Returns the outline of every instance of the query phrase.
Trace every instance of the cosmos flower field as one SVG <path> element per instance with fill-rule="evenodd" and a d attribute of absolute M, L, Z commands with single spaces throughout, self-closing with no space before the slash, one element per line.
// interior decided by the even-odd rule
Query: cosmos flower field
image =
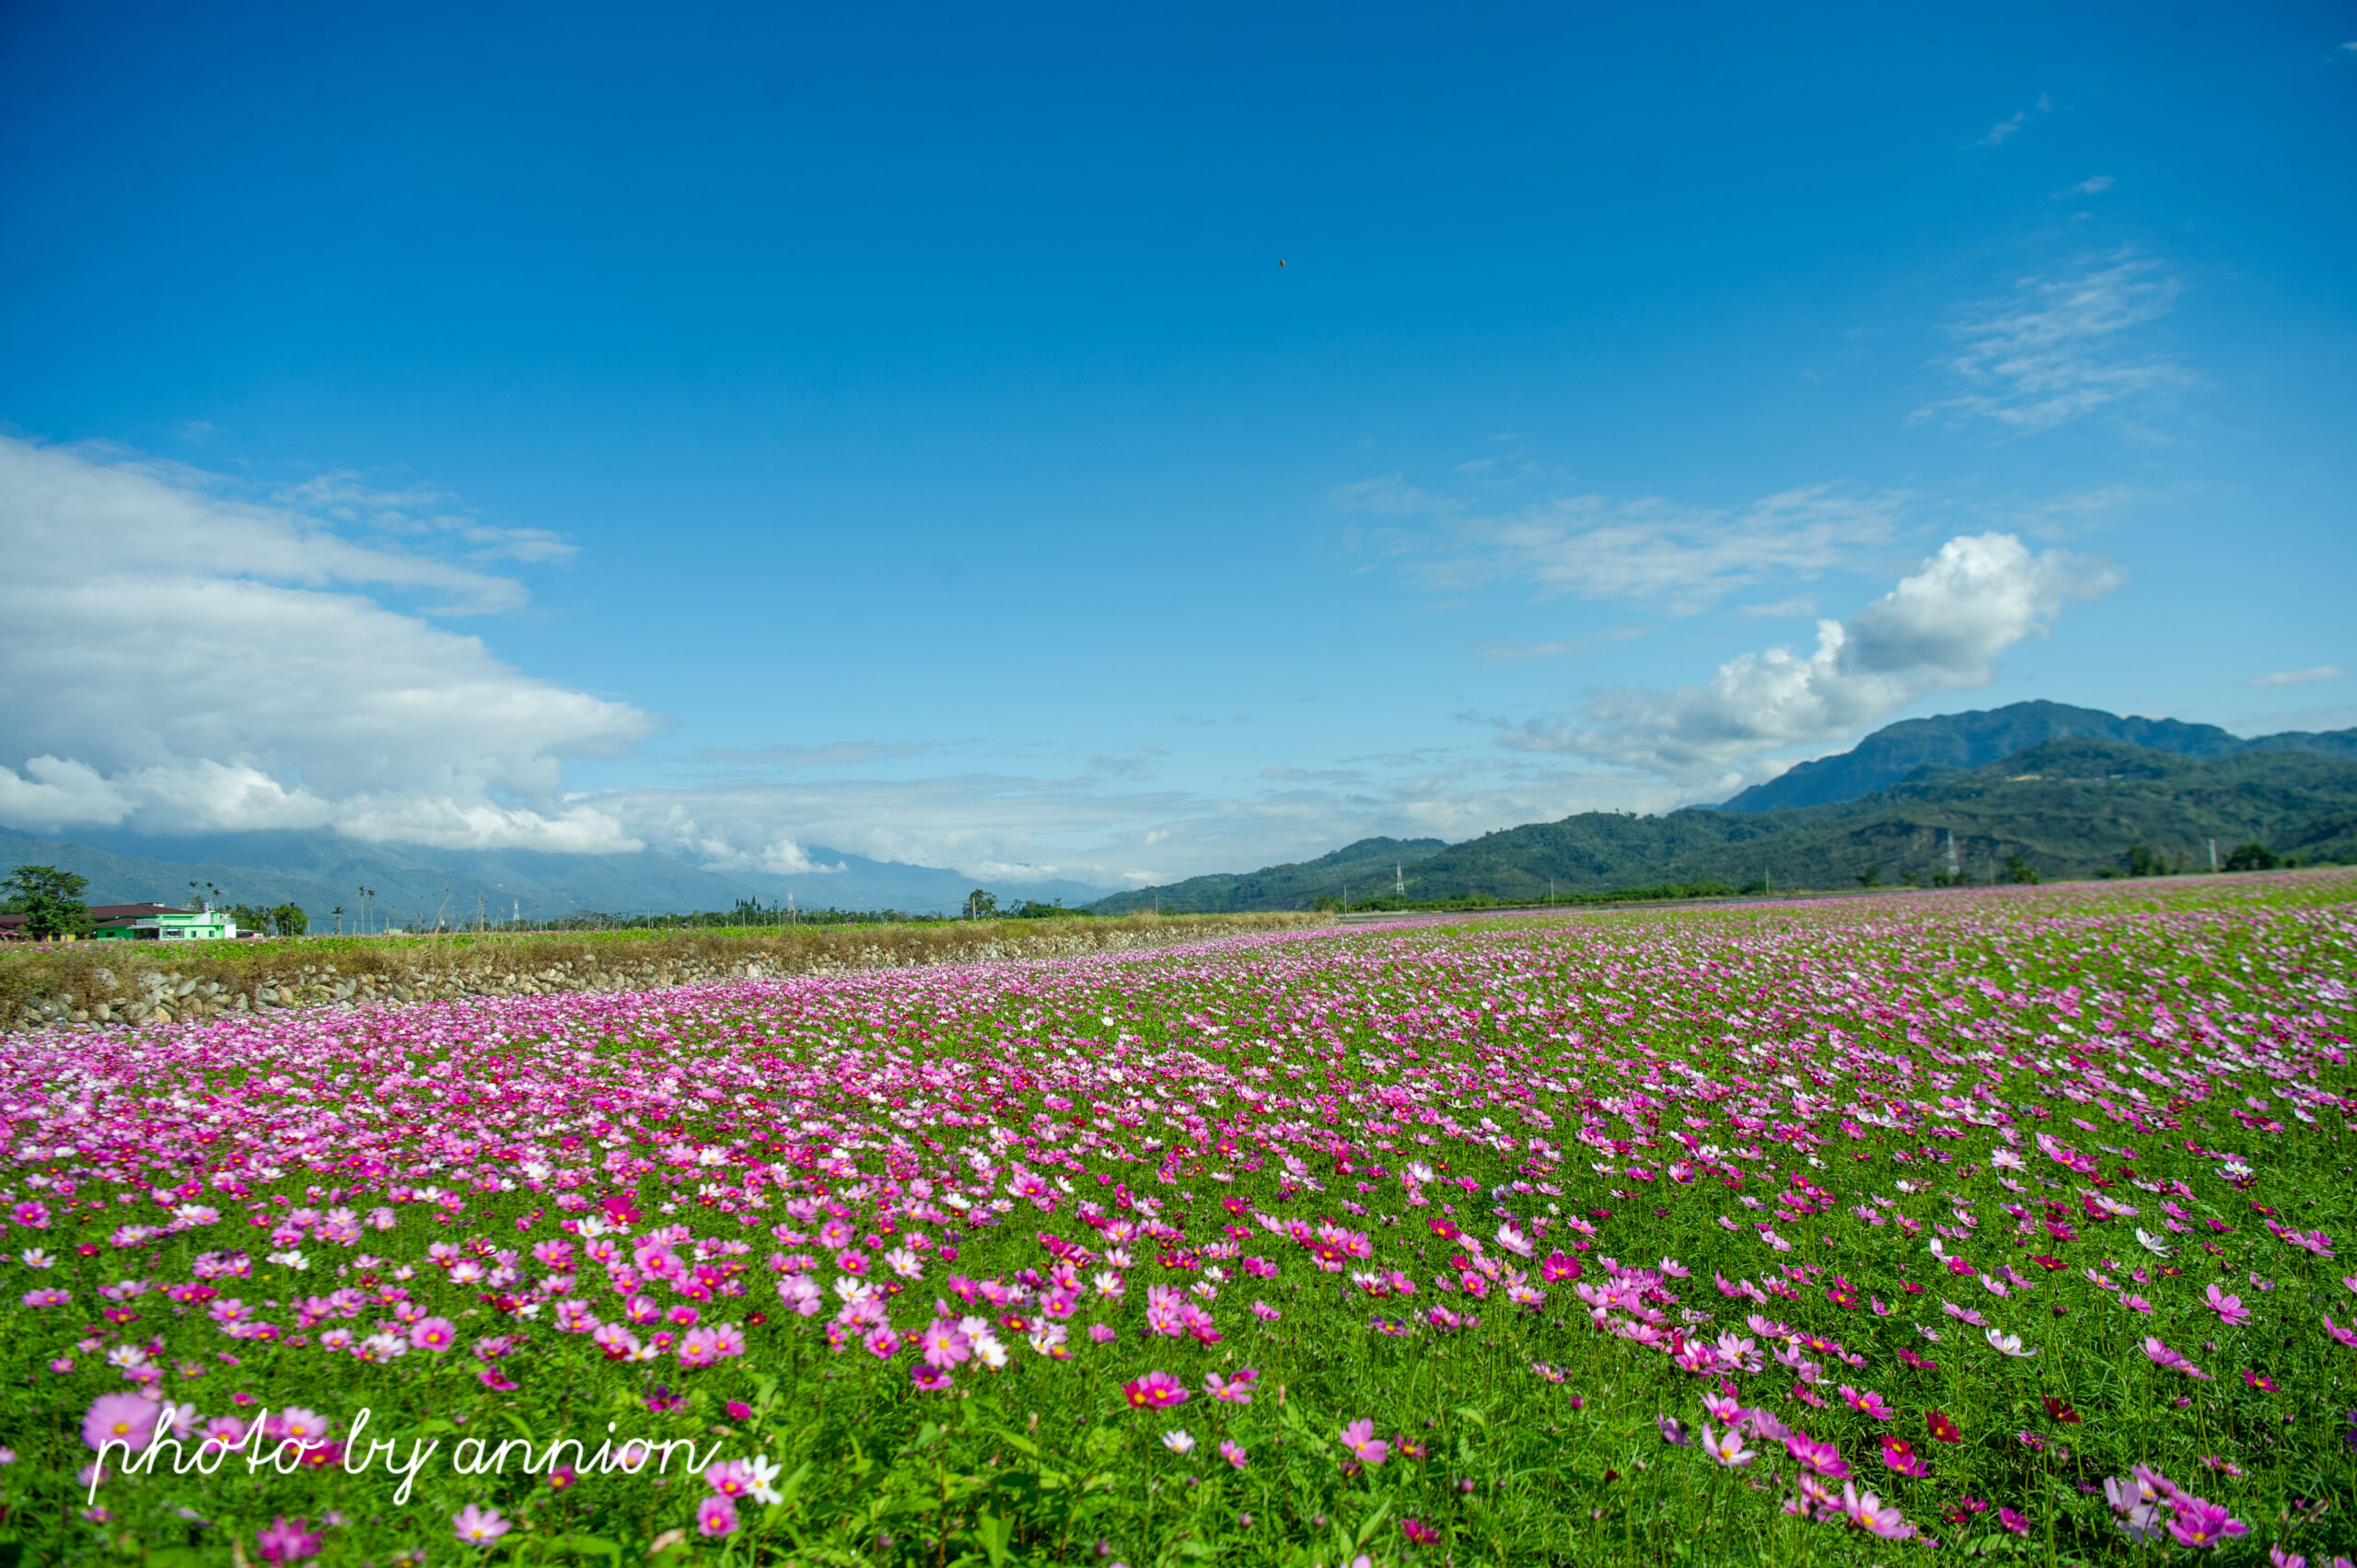
<path fill-rule="evenodd" d="M 1136 957 L 844 975 L 670 991 L 343 1009 L 137 1032 L 18 1034 L 0 1041 L 6 1294 L 0 1296 L 0 1532 L 30 1562 L 553 1562 L 1527 1563 L 1905 1561 L 1930 1554 L 2091 1562 L 2189 1558 L 2326 1564 L 2357 1551 L 2357 877 L 2307 874 L 1248 936 Z"/>

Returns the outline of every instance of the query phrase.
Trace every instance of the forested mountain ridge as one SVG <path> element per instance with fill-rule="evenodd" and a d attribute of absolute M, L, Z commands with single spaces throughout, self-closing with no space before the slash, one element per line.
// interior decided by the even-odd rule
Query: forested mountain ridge
<path fill-rule="evenodd" d="M 1498 831 L 1439 850 L 1405 868 L 1409 901 L 1488 898 L 1503 903 L 1683 883 L 1785 889 L 1853 887 L 1868 877 L 1886 883 L 1946 879 L 1952 838 L 1957 873 L 1981 883 L 2015 872 L 2059 879 L 2154 869 L 2207 869 L 2212 839 L 2223 857 L 2237 844 L 2254 842 L 2304 864 L 2357 860 L 2357 760 L 2297 749 L 2246 749 L 2207 758 L 2098 740 L 2046 740 L 1982 768 L 1927 772 L 1854 800 L 1755 813 L 1696 807 L 1651 818 L 1596 811 Z M 1125 902 L 1157 894 L 1163 909 L 1196 912 L 1303 908 L 1341 893 L 1341 877 L 1318 885 L 1306 862 L 1278 890 L 1264 873 L 1122 895 Z M 1390 893 L 1389 877 L 1353 887 L 1353 903 Z"/>

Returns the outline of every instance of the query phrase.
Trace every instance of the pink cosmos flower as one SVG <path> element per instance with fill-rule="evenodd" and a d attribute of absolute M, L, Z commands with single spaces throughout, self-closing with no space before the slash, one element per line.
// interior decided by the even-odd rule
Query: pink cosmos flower
<path fill-rule="evenodd" d="M 2201 1371 L 2196 1365 L 2155 1337 L 2147 1336 L 2142 1342 L 2142 1350 L 2154 1363 L 2165 1369 L 2179 1372 L 2198 1380 L 2210 1380 L 2211 1375 Z"/>
<path fill-rule="evenodd" d="M 1252 1402 L 1253 1388 L 1260 1375 L 1254 1368 L 1243 1368 L 1232 1379 L 1215 1372 L 1207 1376 L 1205 1390 L 1215 1400 L 1248 1405 Z"/>
<path fill-rule="evenodd" d="M 1374 1424 L 1371 1419 L 1362 1419 L 1343 1428 L 1340 1434 L 1340 1440 L 1362 1462 L 1371 1467 L 1381 1466 L 1390 1455 L 1389 1444 L 1374 1436 Z"/>
<path fill-rule="evenodd" d="M 1741 1432 L 1732 1423 L 1722 1432 L 1715 1434 L 1708 1422 L 1701 1424 L 1701 1447 L 1723 1467 L 1733 1468 L 1747 1465 L 1756 1456 L 1755 1451 L 1744 1446 Z"/>
<path fill-rule="evenodd" d="M 1794 1432 L 1784 1439 L 1789 1456 L 1808 1471 L 1829 1480 L 1840 1480 L 1849 1476 L 1849 1469 L 1835 1445 L 1812 1439 L 1804 1432 Z"/>
<path fill-rule="evenodd" d="M 439 1353 L 447 1351 L 455 1342 L 456 1327 L 449 1319 L 436 1316 L 426 1318 L 411 1326 L 409 1342 L 412 1349 Z"/>
<path fill-rule="evenodd" d="M 1840 1392 L 1852 1408 L 1875 1420 L 1891 1420 L 1896 1418 L 1897 1411 L 1887 1405 L 1878 1392 L 1871 1390 L 1862 1392 L 1849 1385 L 1840 1385 Z"/>
<path fill-rule="evenodd" d="M 1248 1466 L 1248 1453 L 1242 1446 L 1233 1441 L 1224 1439 L 1219 1443 L 1217 1451 L 1233 1468 L 1240 1471 Z"/>
<path fill-rule="evenodd" d="M 1839 1511 L 1853 1525 L 1881 1539 L 1906 1539 L 1916 1535 L 1916 1527 L 1904 1522 L 1897 1509 L 1884 1504 L 1875 1493 L 1868 1492 L 1862 1494 L 1851 1484 L 1844 1484 Z"/>
<path fill-rule="evenodd" d="M 2216 1313 L 2226 1327 L 2237 1327 L 2248 1322 L 2251 1315 L 2237 1295 L 2223 1293 L 2215 1283 L 2207 1285 L 2206 1303 Z"/>
<path fill-rule="evenodd" d="M 918 1335 L 921 1357 L 927 1365 L 945 1369 L 964 1363 L 971 1353 L 970 1342 L 957 1322 L 946 1318 L 937 1318 Z"/>
<path fill-rule="evenodd" d="M 705 1497 L 695 1511 L 699 1533 L 707 1538 L 725 1537 L 734 1533 L 739 1526 L 735 1501 L 731 1496 L 714 1494 Z"/>
<path fill-rule="evenodd" d="M 272 1524 L 256 1530 L 257 1554 L 263 1562 L 273 1563 L 293 1563 L 305 1561 L 318 1554 L 323 1544 L 322 1537 L 310 1529 L 308 1518 L 290 1521 L 282 1516 L 274 1518 Z"/>
<path fill-rule="evenodd" d="M 86 1445 L 96 1450 L 110 1443 L 124 1444 L 134 1454 L 144 1450 L 152 1436 L 158 1418 L 158 1405 L 136 1394 L 118 1393 L 99 1396 L 86 1412 L 81 1428 Z"/>
<path fill-rule="evenodd" d="M 466 1543 L 485 1547 L 508 1533 L 512 1527 L 496 1509 L 483 1509 L 470 1502 L 452 1516 L 452 1524 L 458 1539 Z"/>
<path fill-rule="evenodd" d="M 2214 1546 L 2227 1539 L 2248 1533 L 2247 1524 L 2233 1518 L 2226 1507 L 2180 1491 L 2167 1500 L 2171 1513 L 2166 1528 L 2180 1545 L 2196 1548 Z"/>

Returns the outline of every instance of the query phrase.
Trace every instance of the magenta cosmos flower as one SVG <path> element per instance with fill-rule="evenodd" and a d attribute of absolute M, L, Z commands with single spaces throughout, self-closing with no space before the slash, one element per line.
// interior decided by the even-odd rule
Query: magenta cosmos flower
<path fill-rule="evenodd" d="M 512 1527 L 495 1509 L 484 1509 L 470 1503 L 452 1516 L 452 1523 L 457 1538 L 464 1543 L 486 1546 L 508 1533 Z"/>
<path fill-rule="evenodd" d="M 698 1506 L 696 1516 L 699 1533 L 709 1538 L 724 1537 L 735 1533 L 739 1524 L 735 1501 L 728 1496 L 715 1494 L 707 1496 Z"/>
<path fill-rule="evenodd" d="M 1123 1385 L 1123 1392 L 1132 1408 L 1159 1410 L 1183 1404 L 1190 1397 L 1190 1389 L 1168 1373 L 1155 1371 Z"/>
<path fill-rule="evenodd" d="M 282 1516 L 274 1518 L 272 1524 L 256 1530 L 257 1555 L 265 1562 L 283 1564 L 300 1562 L 317 1555 L 323 1545 L 322 1537 L 311 1530 L 308 1517 L 290 1521 Z"/>

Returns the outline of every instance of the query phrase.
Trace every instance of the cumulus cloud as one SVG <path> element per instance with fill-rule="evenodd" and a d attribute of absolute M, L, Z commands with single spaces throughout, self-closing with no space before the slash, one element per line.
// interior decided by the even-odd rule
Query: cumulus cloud
<path fill-rule="evenodd" d="M 2185 388 L 2197 382 L 2192 372 L 2163 355 L 2130 352 L 2128 334 L 2170 312 L 2183 286 L 2150 259 L 2119 253 L 2060 272 L 2021 279 L 2009 298 L 1963 312 L 1951 329 L 1960 346 L 1944 364 L 1969 389 L 1917 411 L 1917 419 L 1943 415 L 1989 419 L 2016 432 L 2049 430 L 2124 399 Z"/>
<path fill-rule="evenodd" d="M 2297 685 L 2346 677 L 2351 673 L 2347 668 L 2327 664 L 2297 670 L 2272 672 L 2252 678 L 2245 683 L 2256 687 L 2279 687 Z"/>
<path fill-rule="evenodd" d="M 493 657 L 478 638 L 453 633 L 354 590 L 368 588 L 429 599 L 427 613 L 484 613 L 523 602 L 523 585 L 436 555 L 352 540 L 316 509 L 244 498 L 215 476 L 105 450 L 62 448 L 0 436 L 0 823 L 41 832 L 104 824 L 167 833 L 328 826 L 354 837 L 449 847 L 514 847 L 586 852 L 642 847 L 601 806 L 559 798 L 564 759 L 624 753 L 656 722 L 637 709 L 529 678 Z M 459 528 L 425 528 L 484 553 L 516 555 L 515 540 L 469 540 Z"/>
<path fill-rule="evenodd" d="M 1376 526 L 1385 550 L 1427 587 L 1457 591 L 1504 579 L 1535 586 L 1541 595 L 1643 601 L 1675 613 L 1699 613 L 1732 592 L 1771 578 L 1807 577 L 1845 566 L 1891 540 L 1901 500 L 1890 494 L 1854 494 L 1829 484 L 1790 489 L 1736 508 L 1702 508 L 1655 498 L 1618 499 L 1594 494 L 1556 497 L 1502 515 L 1484 514 L 1462 500 L 1418 490 L 1395 476 L 1363 482 L 1334 492 L 1332 502 L 1343 511 L 1391 521 Z"/>
<path fill-rule="evenodd" d="M 1743 782 L 1742 765 L 1783 748 L 1847 736 L 1934 691 L 1982 685 L 1993 678 L 1996 656 L 2028 635 L 2045 633 L 2064 602 L 2107 593 L 2120 578 L 2110 567 L 2050 551 L 2035 555 L 2012 534 L 1990 533 L 1950 539 L 1920 570 L 1845 622 L 1820 621 L 1815 650 L 1804 654 L 1779 647 L 1729 660 L 1707 684 L 1667 691 L 1623 690 L 1596 696 L 1578 721 L 1536 722 L 1508 728 L 1501 737 L 1510 748 L 1570 752 L 1689 781 Z"/>

